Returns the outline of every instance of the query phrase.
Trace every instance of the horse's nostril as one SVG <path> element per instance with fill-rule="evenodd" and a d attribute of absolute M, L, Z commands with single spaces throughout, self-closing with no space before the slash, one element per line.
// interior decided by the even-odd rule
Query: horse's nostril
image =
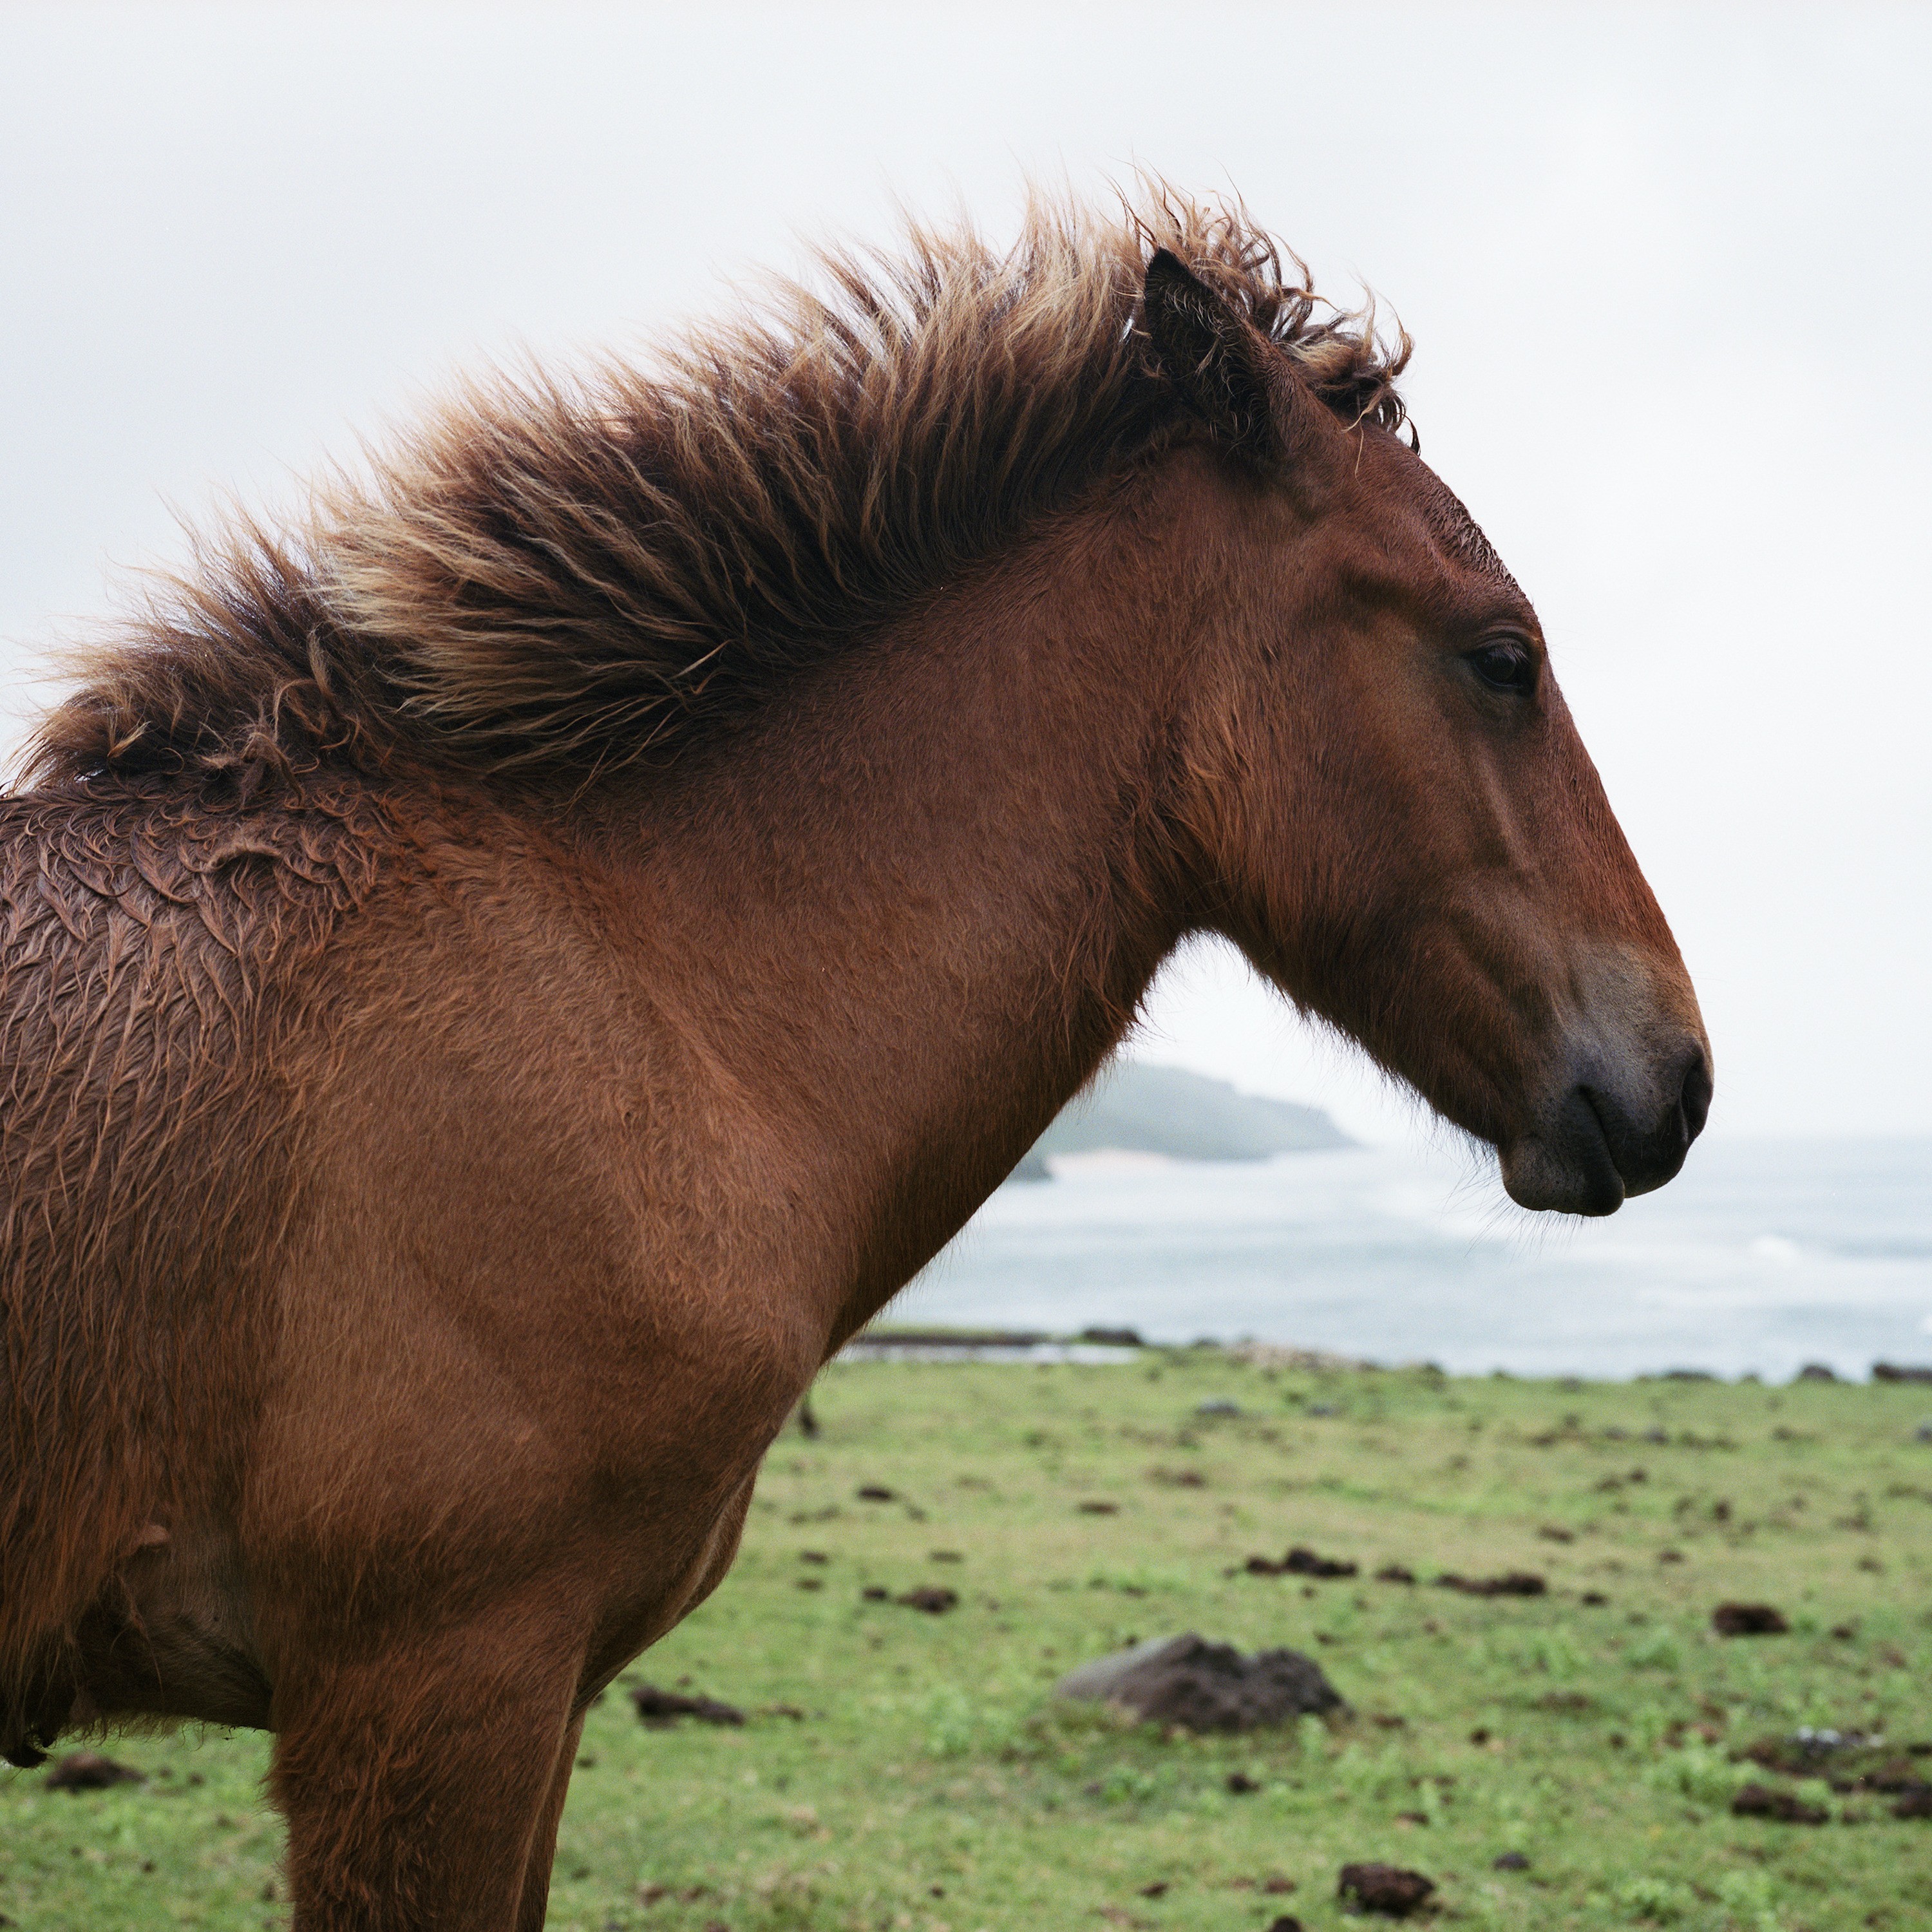
<path fill-rule="evenodd" d="M 1694 1139 L 1705 1127 L 1714 1087 L 1707 1058 L 1701 1048 L 1694 1048 L 1682 1080 L 1680 1105 L 1690 1138 Z"/>

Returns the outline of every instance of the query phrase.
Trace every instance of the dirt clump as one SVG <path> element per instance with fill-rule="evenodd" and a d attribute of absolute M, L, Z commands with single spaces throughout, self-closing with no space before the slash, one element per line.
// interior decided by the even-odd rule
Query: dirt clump
<path fill-rule="evenodd" d="M 1454 1573 L 1444 1573 L 1435 1578 L 1436 1586 L 1472 1595 L 1488 1598 L 1505 1596 L 1532 1597 L 1547 1594 L 1547 1580 L 1539 1574 L 1514 1570 L 1486 1578 L 1468 1578 Z"/>
<path fill-rule="evenodd" d="M 876 1503 L 889 1503 L 898 1500 L 897 1492 L 887 1486 L 874 1483 L 860 1486 L 856 1492 L 858 1500 Z"/>
<path fill-rule="evenodd" d="M 48 1788 L 76 1792 L 103 1790 L 124 1784 L 146 1782 L 146 1774 L 93 1750 L 80 1750 L 63 1757 L 46 1774 L 44 1781 Z"/>
<path fill-rule="evenodd" d="M 1290 1547 L 1283 1560 L 1282 1567 L 1286 1573 L 1322 1578 L 1336 1578 L 1353 1576 L 1358 1574 L 1358 1564 L 1351 1561 L 1322 1557 L 1304 1545 Z"/>
<path fill-rule="evenodd" d="M 1743 1758 L 1768 1771 L 1789 1775 L 1822 1777 L 1839 1793 L 1872 1792 L 1886 1794 L 1910 1792 L 1925 1784 L 1921 1766 L 1914 1760 L 1932 1754 L 1932 1746 L 1893 1744 L 1880 1736 L 1851 1730 L 1804 1727 L 1790 1736 L 1762 1738 L 1744 1748 Z"/>
<path fill-rule="evenodd" d="M 1730 1809 L 1733 1816 L 1760 1817 L 1776 1822 L 1814 1826 L 1826 1823 L 1828 1816 L 1825 1807 L 1805 1803 L 1792 1793 L 1752 1782 L 1742 1787 L 1733 1798 Z"/>
<path fill-rule="evenodd" d="M 1718 1635 L 1727 1637 L 1788 1634 L 1790 1625 L 1780 1612 L 1769 1604 L 1727 1602 L 1719 1604 L 1712 1612 L 1712 1626 Z"/>
<path fill-rule="evenodd" d="M 1340 1870 L 1336 1895 L 1358 1911 L 1404 1918 L 1422 1907 L 1436 1889 L 1434 1881 L 1418 1872 L 1373 1862 L 1345 1865 Z"/>
<path fill-rule="evenodd" d="M 895 1600 L 900 1604 L 932 1615 L 941 1614 L 956 1607 L 960 1600 L 957 1592 L 945 1587 L 926 1586 L 909 1591 Z"/>
<path fill-rule="evenodd" d="M 1358 1574 L 1359 1565 L 1352 1562 L 1322 1557 L 1306 1546 L 1294 1546 L 1278 1561 L 1258 1555 L 1250 1556 L 1243 1567 L 1246 1574 L 1270 1576 L 1286 1574 L 1328 1579 L 1353 1576 Z"/>
<path fill-rule="evenodd" d="M 1901 1792 L 1892 1808 L 1892 1816 L 1898 1820 L 1932 1819 L 1932 1784 L 1918 1783 Z"/>
<path fill-rule="evenodd" d="M 1279 1649 L 1244 1655 L 1230 1645 L 1214 1643 L 1192 1632 L 1148 1642 L 1081 1666 L 1062 1679 L 1056 1690 L 1060 1696 L 1107 1702 L 1140 1719 L 1196 1732 L 1238 1732 L 1288 1723 L 1300 1716 L 1344 1710 L 1346 1704 L 1313 1660 L 1292 1650 Z"/>
<path fill-rule="evenodd" d="M 703 1722 L 722 1726 L 742 1726 L 746 1720 L 742 1710 L 705 1696 L 692 1696 L 645 1683 L 635 1688 L 629 1695 L 640 1720 L 652 1728 L 662 1728 L 682 1718 L 692 1718 Z"/>
<path fill-rule="evenodd" d="M 1528 1869 L 1531 1862 L 1526 1855 L 1520 1852 L 1512 1851 L 1500 1854 L 1492 1861 L 1492 1869 L 1501 1870 L 1520 1871 Z"/>

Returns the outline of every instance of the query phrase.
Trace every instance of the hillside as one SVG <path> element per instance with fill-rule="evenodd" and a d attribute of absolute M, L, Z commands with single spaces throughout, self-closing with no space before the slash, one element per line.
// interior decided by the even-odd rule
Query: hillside
<path fill-rule="evenodd" d="M 1323 1111 L 1240 1093 L 1229 1084 L 1174 1067 L 1126 1060 L 1117 1065 L 1064 1109 L 1014 1172 L 1014 1179 L 1046 1179 L 1051 1156 L 1109 1150 L 1144 1152 L 1193 1160 L 1252 1160 L 1285 1153 L 1338 1148 L 1352 1144 Z"/>

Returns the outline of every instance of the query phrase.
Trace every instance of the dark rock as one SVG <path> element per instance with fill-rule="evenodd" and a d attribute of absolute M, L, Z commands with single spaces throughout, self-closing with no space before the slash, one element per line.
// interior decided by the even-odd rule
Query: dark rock
<path fill-rule="evenodd" d="M 1198 1732 L 1236 1732 L 1291 1722 L 1298 1717 L 1344 1709 L 1344 1702 L 1313 1660 L 1283 1648 L 1244 1656 L 1231 1646 L 1211 1643 L 1195 1633 L 1155 1640 L 1077 1668 L 1060 1682 L 1057 1695 L 1111 1703 L 1142 1719 Z"/>
<path fill-rule="evenodd" d="M 686 1716 L 720 1726 L 742 1726 L 746 1721 L 744 1712 L 735 1707 L 704 1696 L 692 1696 L 644 1683 L 630 1692 L 631 1698 L 641 1720 L 653 1727 L 662 1727 Z"/>
<path fill-rule="evenodd" d="M 1230 1794 L 1237 1796 L 1252 1794 L 1262 1790 L 1262 1784 L 1244 1773 L 1238 1771 L 1229 1774 L 1226 1780 L 1226 1787 Z"/>
<path fill-rule="evenodd" d="M 1899 1820 L 1932 1819 L 1932 1784 L 1920 1784 L 1900 1793 L 1892 1808 L 1893 1816 Z"/>
<path fill-rule="evenodd" d="M 64 1756 L 47 1772 L 44 1782 L 49 1788 L 74 1792 L 98 1790 L 124 1784 L 146 1782 L 146 1774 L 94 1751 L 82 1750 Z"/>
<path fill-rule="evenodd" d="M 1730 1808 L 1733 1816 L 1761 1817 L 1776 1822 L 1816 1826 L 1826 1822 L 1828 1814 L 1824 1807 L 1804 1803 L 1792 1793 L 1754 1783 L 1742 1786 L 1734 1796 Z"/>
<path fill-rule="evenodd" d="M 1492 1861 L 1492 1868 L 1500 1870 L 1520 1871 L 1528 1869 L 1531 1862 L 1526 1856 L 1518 1851 L 1511 1851 L 1499 1855 Z"/>
<path fill-rule="evenodd" d="M 927 1586 L 913 1589 L 896 1599 L 899 1604 L 937 1616 L 956 1608 L 959 1600 L 958 1592 L 948 1588 Z"/>
<path fill-rule="evenodd" d="M 858 1499 L 871 1502 L 887 1503 L 897 1500 L 896 1492 L 889 1487 L 881 1485 L 868 1484 L 860 1486 L 856 1492 Z"/>
<path fill-rule="evenodd" d="M 1585 1606 L 1599 1607 L 1606 1606 L 1610 1600 L 1606 1595 L 1598 1591 L 1586 1591 L 1582 1594 L 1579 1601 Z"/>
<path fill-rule="evenodd" d="M 1932 1384 L 1932 1366 L 1900 1365 L 1880 1362 L 1874 1364 L 1871 1378 L 1876 1382 L 1893 1383 Z"/>
<path fill-rule="evenodd" d="M 1395 1917 L 1406 1917 L 1423 1906 L 1436 1889 L 1434 1882 L 1420 1873 L 1377 1862 L 1345 1864 L 1338 1880 L 1338 1897 L 1353 1904 L 1356 1910 Z"/>
<path fill-rule="evenodd" d="M 1767 1604 L 1728 1602 L 1719 1604 L 1712 1614 L 1712 1628 L 1720 1636 L 1727 1637 L 1788 1634 L 1790 1627 L 1785 1618 L 1777 1609 Z"/>
<path fill-rule="evenodd" d="M 1196 1413 L 1199 1416 L 1208 1418 L 1238 1418 L 1243 1413 L 1238 1403 L 1227 1398 L 1208 1398 L 1197 1402 Z"/>
<path fill-rule="evenodd" d="M 1292 1914 L 1284 1914 L 1278 1916 L 1270 1923 L 1266 1932 L 1304 1932 L 1304 1923 Z"/>
<path fill-rule="evenodd" d="M 1139 1888 L 1138 1896 L 1150 1899 L 1156 1899 L 1164 1895 L 1170 1888 L 1168 1881 L 1162 1880 L 1154 1882 Z"/>
<path fill-rule="evenodd" d="M 1516 1596 L 1531 1597 L 1546 1594 L 1546 1581 L 1540 1574 L 1522 1571 L 1510 1571 L 1487 1578 L 1466 1578 L 1454 1573 L 1444 1573 L 1435 1579 L 1436 1586 L 1480 1597 Z"/>

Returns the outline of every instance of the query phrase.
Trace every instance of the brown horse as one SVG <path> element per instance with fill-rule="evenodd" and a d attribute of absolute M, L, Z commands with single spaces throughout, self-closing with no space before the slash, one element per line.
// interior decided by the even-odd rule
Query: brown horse
<path fill-rule="evenodd" d="M 1159 964 L 1186 934 L 1215 932 L 1499 1155 L 1508 1189 L 1525 1206 L 1600 1214 L 1676 1172 L 1711 1094 L 1708 1052 L 1686 973 L 1559 698 L 1534 612 L 1462 508 L 1399 435 L 1406 343 L 1323 307 L 1240 214 L 1157 194 L 1134 217 L 1036 208 L 1013 248 L 917 232 L 897 260 L 826 256 L 825 282 L 687 342 L 652 371 L 470 392 L 291 538 L 243 531 L 89 659 L 0 812 L 1 1744 L 22 1765 L 68 1727 L 169 1715 L 270 1727 L 301 1928 L 537 1928 L 580 1720 L 598 1688 L 704 1598 L 730 1564 L 761 1454 L 818 1367 L 951 1237 L 1121 1036 Z"/>

